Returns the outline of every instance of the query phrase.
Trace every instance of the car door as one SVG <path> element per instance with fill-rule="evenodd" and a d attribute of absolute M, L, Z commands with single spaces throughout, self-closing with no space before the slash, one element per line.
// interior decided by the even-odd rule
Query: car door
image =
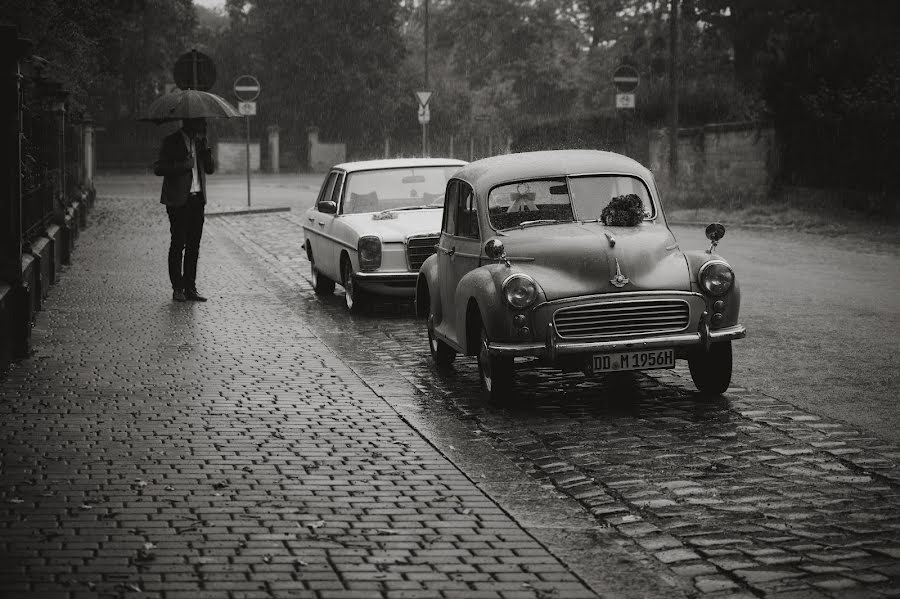
<path fill-rule="evenodd" d="M 454 205 L 453 217 L 447 220 L 448 227 L 442 236 L 443 251 L 439 248 L 439 252 L 443 257 L 443 269 L 439 256 L 439 275 L 441 279 L 443 316 L 446 323 L 446 337 L 462 347 L 465 333 L 465 313 L 468 297 L 464 297 L 458 289 L 460 280 L 470 271 L 481 266 L 481 244 L 476 201 L 472 187 L 464 181 L 457 181 L 455 187 L 450 190 Z"/>
<path fill-rule="evenodd" d="M 342 243 L 351 241 L 347 239 L 346 227 L 342 226 L 340 214 L 340 202 L 346 176 L 344 172 L 337 171 L 335 180 L 329 200 L 337 206 L 337 212 L 333 214 L 323 214 L 321 219 L 324 223 L 321 229 L 324 239 L 327 245 L 326 250 L 323 254 L 323 270 L 332 280 L 340 281 L 340 265 L 339 258 L 344 247 Z M 353 246 L 357 240 L 352 240 Z"/>
<path fill-rule="evenodd" d="M 324 236 L 327 219 L 330 215 L 321 211 L 320 205 L 324 202 L 331 199 L 338 176 L 338 172 L 332 170 L 324 181 L 315 205 L 312 210 L 307 213 L 307 222 L 304 223 L 307 239 L 310 245 L 316 269 L 330 278 L 334 277 L 325 267 L 328 261 L 326 257 L 328 253 L 330 244 Z"/>

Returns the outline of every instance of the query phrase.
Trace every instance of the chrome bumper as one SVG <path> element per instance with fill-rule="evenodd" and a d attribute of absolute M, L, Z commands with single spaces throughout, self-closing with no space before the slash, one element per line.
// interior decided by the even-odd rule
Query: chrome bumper
<path fill-rule="evenodd" d="M 418 276 L 418 272 L 358 272 L 353 275 L 355 279 L 365 283 L 404 283 L 415 284 Z"/>
<path fill-rule="evenodd" d="M 564 355 L 602 353 L 648 349 L 700 346 L 708 347 L 711 343 L 728 341 L 745 337 L 746 330 L 743 324 L 711 331 L 702 321 L 700 331 L 693 333 L 684 333 L 593 342 L 564 341 L 559 338 L 552 323 L 548 325 L 547 337 L 544 343 L 490 343 L 488 349 L 490 355 L 510 357 L 522 357 L 531 356 L 555 361 L 557 357 Z"/>

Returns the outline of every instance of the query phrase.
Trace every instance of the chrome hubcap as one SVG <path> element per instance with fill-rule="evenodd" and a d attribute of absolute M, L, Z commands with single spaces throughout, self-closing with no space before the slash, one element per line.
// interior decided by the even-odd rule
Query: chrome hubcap
<path fill-rule="evenodd" d="M 490 366 L 490 359 L 488 351 L 487 338 L 482 334 L 481 345 L 479 351 L 478 360 L 484 385 L 488 391 L 492 391 L 492 382 Z"/>

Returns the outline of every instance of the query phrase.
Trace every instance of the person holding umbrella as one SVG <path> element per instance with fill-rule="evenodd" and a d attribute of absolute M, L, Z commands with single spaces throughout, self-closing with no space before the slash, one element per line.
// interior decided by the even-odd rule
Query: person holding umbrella
<path fill-rule="evenodd" d="M 170 225 L 170 244 L 168 252 L 168 271 L 173 290 L 173 301 L 208 301 L 196 291 L 196 277 L 200 243 L 202 235 L 206 197 L 206 175 L 215 173 L 215 163 L 206 139 L 206 122 L 204 118 L 185 118 L 179 130 L 164 138 L 157 160 L 154 164 L 154 174 L 164 177 L 162 186 L 161 201 L 166 207 Z"/>
<path fill-rule="evenodd" d="M 197 265 L 204 221 L 206 198 L 206 175 L 215 173 L 215 163 L 206 138 L 206 118 L 233 118 L 242 116 L 226 100 L 212 93 L 195 89 L 185 89 L 166 94 L 153 102 L 148 109 L 148 115 L 140 119 L 158 124 L 176 121 L 182 121 L 182 128 L 164 138 L 157 161 L 153 165 L 154 174 L 164 177 L 160 202 L 166 206 L 170 227 L 170 244 L 168 252 L 168 270 L 175 301 L 192 301 L 205 302 L 206 298 L 199 294 L 196 288 Z"/>

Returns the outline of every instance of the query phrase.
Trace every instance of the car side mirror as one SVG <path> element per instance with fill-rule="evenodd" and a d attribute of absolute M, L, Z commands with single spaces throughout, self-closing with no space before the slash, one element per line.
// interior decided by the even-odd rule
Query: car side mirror
<path fill-rule="evenodd" d="M 719 240 L 723 238 L 725 234 L 725 227 L 723 224 L 716 222 L 717 223 L 712 223 L 706 227 L 705 232 L 706 237 L 711 241 L 711 245 L 707 252 L 711 254 L 715 249 Z"/>
<path fill-rule="evenodd" d="M 485 255 L 490 259 L 496 261 L 504 261 L 509 268 L 510 264 L 506 254 L 503 242 L 498 237 L 492 237 L 486 241 L 483 247 Z"/>
<path fill-rule="evenodd" d="M 323 201 L 318 203 L 317 208 L 318 211 L 323 213 L 330 214 L 336 214 L 337 210 L 337 206 L 335 202 L 331 201 Z"/>

